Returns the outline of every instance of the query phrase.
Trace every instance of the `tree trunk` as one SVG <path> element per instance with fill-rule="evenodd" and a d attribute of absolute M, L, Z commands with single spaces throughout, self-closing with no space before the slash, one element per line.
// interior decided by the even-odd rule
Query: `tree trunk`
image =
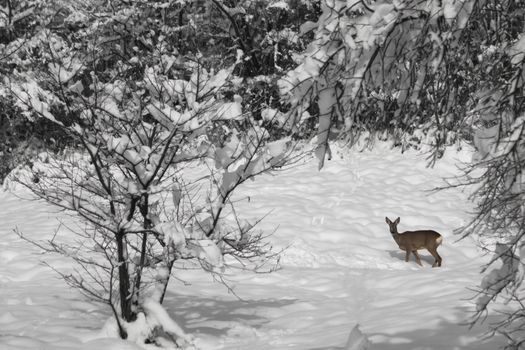
<path fill-rule="evenodd" d="M 116 238 L 117 244 L 118 263 L 119 279 L 119 289 L 120 299 L 121 315 L 123 319 L 127 322 L 135 321 L 137 316 L 135 311 L 133 311 L 132 304 L 132 299 L 130 284 L 130 280 L 127 262 L 127 254 L 124 247 L 124 234 L 120 231 Z"/>

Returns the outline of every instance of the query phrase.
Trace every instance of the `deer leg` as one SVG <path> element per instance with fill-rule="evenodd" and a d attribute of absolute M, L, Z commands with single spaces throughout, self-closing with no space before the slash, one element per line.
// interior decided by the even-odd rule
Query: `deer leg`
<path fill-rule="evenodd" d="M 406 251 L 405 262 L 408 262 L 409 260 L 410 250 L 407 249 Z"/>
<path fill-rule="evenodd" d="M 414 255 L 416 259 L 417 265 L 418 263 L 421 267 L 422 265 L 422 264 L 419 256 L 417 252 L 417 250 L 413 250 L 412 252 Z"/>
<path fill-rule="evenodd" d="M 438 253 L 436 248 L 427 248 L 427 249 L 430 253 L 435 259 L 435 261 L 432 266 L 432 267 L 436 267 L 436 266 L 440 267 L 441 265 L 442 259 Z"/>

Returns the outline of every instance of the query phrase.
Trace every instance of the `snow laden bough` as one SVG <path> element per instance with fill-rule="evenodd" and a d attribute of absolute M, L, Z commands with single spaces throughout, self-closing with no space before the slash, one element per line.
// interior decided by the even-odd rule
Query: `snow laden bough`
<path fill-rule="evenodd" d="M 362 105 L 370 104 L 368 97 L 375 96 L 372 100 L 382 101 L 377 107 L 382 110 L 388 101 L 395 101 L 398 106 L 419 105 L 424 98 L 425 84 L 432 75 L 436 75 L 446 64 L 447 45 L 465 29 L 476 2 L 472 0 L 458 1 L 374 1 L 369 3 L 358 0 L 324 0 L 319 2 L 322 11 L 317 22 L 306 22 L 301 27 L 301 35 L 309 33 L 314 36 L 307 48 L 297 59 L 298 65 L 278 81 L 281 94 L 292 106 L 289 118 L 304 121 L 312 105 L 318 108 L 319 122 L 317 128 L 317 154 L 322 168 L 325 157 L 330 154 L 328 141 L 339 136 L 352 144 L 359 139 L 358 134 L 361 130 L 374 131 L 368 128 L 374 122 L 368 114 L 362 119 L 359 115 Z M 406 113 L 402 107 L 395 111 L 395 120 L 409 120 L 413 113 Z M 430 141 L 438 142 L 438 128 L 426 131 Z"/>
<path fill-rule="evenodd" d="M 70 271 L 59 271 L 63 278 L 90 298 L 108 305 L 113 312 L 117 336 L 142 342 L 191 343 L 162 307 L 176 263 L 196 261 L 198 266 L 213 273 L 220 273 L 225 267 L 224 255 L 232 255 L 245 266 L 260 267 L 274 256 L 262 233 L 238 217 L 231 196 L 240 185 L 258 175 L 287 164 L 293 148 L 289 139 L 271 142 L 269 132 L 257 125 L 249 125 L 242 131 L 230 130 L 224 139 L 212 141 L 208 134 L 215 128 L 242 117 L 238 98 L 233 109 L 220 95 L 231 78 L 232 69 L 211 73 L 194 62 L 188 62 L 187 67 L 194 72 L 187 80 L 170 78 L 165 74 L 172 60 L 166 59 L 144 68 L 142 73 L 128 79 L 120 79 L 116 70 L 114 79 L 101 79 L 96 71 L 88 72 L 88 66 L 75 67 L 74 72 L 66 65 L 59 67 L 61 55 L 67 56 L 66 45 L 58 36 L 49 45 L 56 45 L 54 65 L 33 80 L 27 77 L 13 89 L 21 108 L 28 113 L 55 121 L 54 111 L 58 107 L 67 105 L 73 121 L 59 124 L 78 141 L 79 149 L 67 151 L 60 155 L 42 154 L 31 164 L 11 176 L 38 197 L 62 209 L 74 213 L 72 221 L 62 226 L 53 239 L 45 243 L 32 241 L 49 252 L 61 254 L 74 260 L 78 266 Z M 64 72 L 68 72 L 67 81 L 63 81 Z"/>

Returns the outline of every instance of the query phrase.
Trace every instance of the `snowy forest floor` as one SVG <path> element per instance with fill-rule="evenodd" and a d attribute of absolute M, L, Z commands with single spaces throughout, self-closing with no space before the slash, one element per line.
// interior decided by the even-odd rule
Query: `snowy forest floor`
<path fill-rule="evenodd" d="M 261 274 L 235 269 L 226 270 L 226 277 L 237 296 L 232 295 L 222 284 L 213 281 L 209 274 L 195 270 L 177 270 L 177 277 L 190 284 L 172 283 L 165 305 L 174 319 L 196 338 L 196 344 L 202 349 L 251 349 L 344 350 L 349 333 L 356 324 L 369 339 L 373 350 L 458 349 L 494 350 L 505 344 L 500 337 L 484 338 L 488 323 L 469 328 L 465 323 L 472 314 L 474 292 L 470 290 L 480 283 L 480 269 L 490 258 L 482 255 L 473 237 L 458 241 L 451 231 L 468 222 L 472 205 L 460 188 L 431 192 L 433 188 L 443 185 L 442 178 L 457 175 L 457 156 L 468 160 L 468 152 L 448 155 L 432 169 L 426 168 L 425 156 L 414 152 L 401 153 L 380 145 L 374 151 L 346 153 L 342 159 L 337 154 L 319 173 L 316 162 L 312 160 L 275 174 L 262 176 L 244 185 L 237 195 L 240 215 L 251 220 L 267 215 L 259 227 L 269 233 L 276 231 L 269 239 L 277 250 L 284 248 L 279 270 L 269 274 Z M 15 226 L 30 238 L 45 239 L 53 235 L 58 224 L 54 210 L 42 202 L 21 200 L 11 193 L 3 192 L 0 197 L 0 348 L 5 350 L 38 349 L 139 349 L 137 345 L 116 339 L 104 338 L 104 322 L 111 316 L 107 307 L 87 300 L 77 291 L 69 288 L 51 269 L 40 262 L 45 259 L 55 268 L 69 268 L 70 262 L 59 256 L 43 256 L 38 248 L 29 245 L 13 233 Z M 444 235 L 444 244 L 438 249 L 444 261 L 442 268 L 431 268 L 433 259 L 427 251 L 422 252 L 423 268 L 416 265 L 413 256 L 408 264 L 390 235 L 384 217 L 401 217 L 400 232 L 422 228 L 434 229 Z"/>

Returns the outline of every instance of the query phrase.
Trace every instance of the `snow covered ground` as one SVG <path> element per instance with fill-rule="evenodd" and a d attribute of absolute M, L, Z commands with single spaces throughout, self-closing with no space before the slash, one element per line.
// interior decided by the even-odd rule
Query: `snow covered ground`
<path fill-rule="evenodd" d="M 464 323 L 471 314 L 473 292 L 467 288 L 478 285 L 480 268 L 488 258 L 482 255 L 471 237 L 458 242 L 452 231 L 468 221 L 470 205 L 466 193 L 453 189 L 434 193 L 429 191 L 444 184 L 440 178 L 456 175 L 456 158 L 450 155 L 433 169 L 426 168 L 424 156 L 411 152 L 401 153 L 380 146 L 375 151 L 346 153 L 343 160 L 337 155 L 318 173 L 316 161 L 310 161 L 273 175 L 265 175 L 245 185 L 237 196 L 241 215 L 252 219 L 269 214 L 259 227 L 268 232 L 276 231 L 270 239 L 277 250 L 285 248 L 281 258 L 281 269 L 268 275 L 238 270 L 227 270 L 226 275 L 237 297 L 203 271 L 178 271 L 178 277 L 191 284 L 173 283 L 165 304 L 170 313 L 195 339 L 200 349 L 252 349 L 345 350 L 348 337 L 355 324 L 367 336 L 373 350 L 458 349 L 493 350 L 504 344 L 502 338 L 483 339 L 486 324 L 470 329 Z M 106 307 L 89 301 L 68 286 L 48 267 L 40 263 L 44 257 L 39 249 L 20 240 L 12 231 L 16 226 L 31 238 L 50 238 L 56 230 L 58 213 L 44 203 L 24 201 L 6 192 L 0 194 L 0 349 L 140 349 L 137 345 L 116 339 L 104 338 L 103 324 L 111 315 Z M 433 259 L 426 251 L 421 253 L 424 267 L 419 267 L 412 258 L 408 264 L 388 231 L 384 217 L 401 217 L 400 231 L 427 228 L 435 229 L 444 236 L 444 244 L 438 249 L 444 261 L 442 268 L 431 268 Z M 46 257 L 54 268 L 68 268 L 69 262 L 60 257 Z"/>

